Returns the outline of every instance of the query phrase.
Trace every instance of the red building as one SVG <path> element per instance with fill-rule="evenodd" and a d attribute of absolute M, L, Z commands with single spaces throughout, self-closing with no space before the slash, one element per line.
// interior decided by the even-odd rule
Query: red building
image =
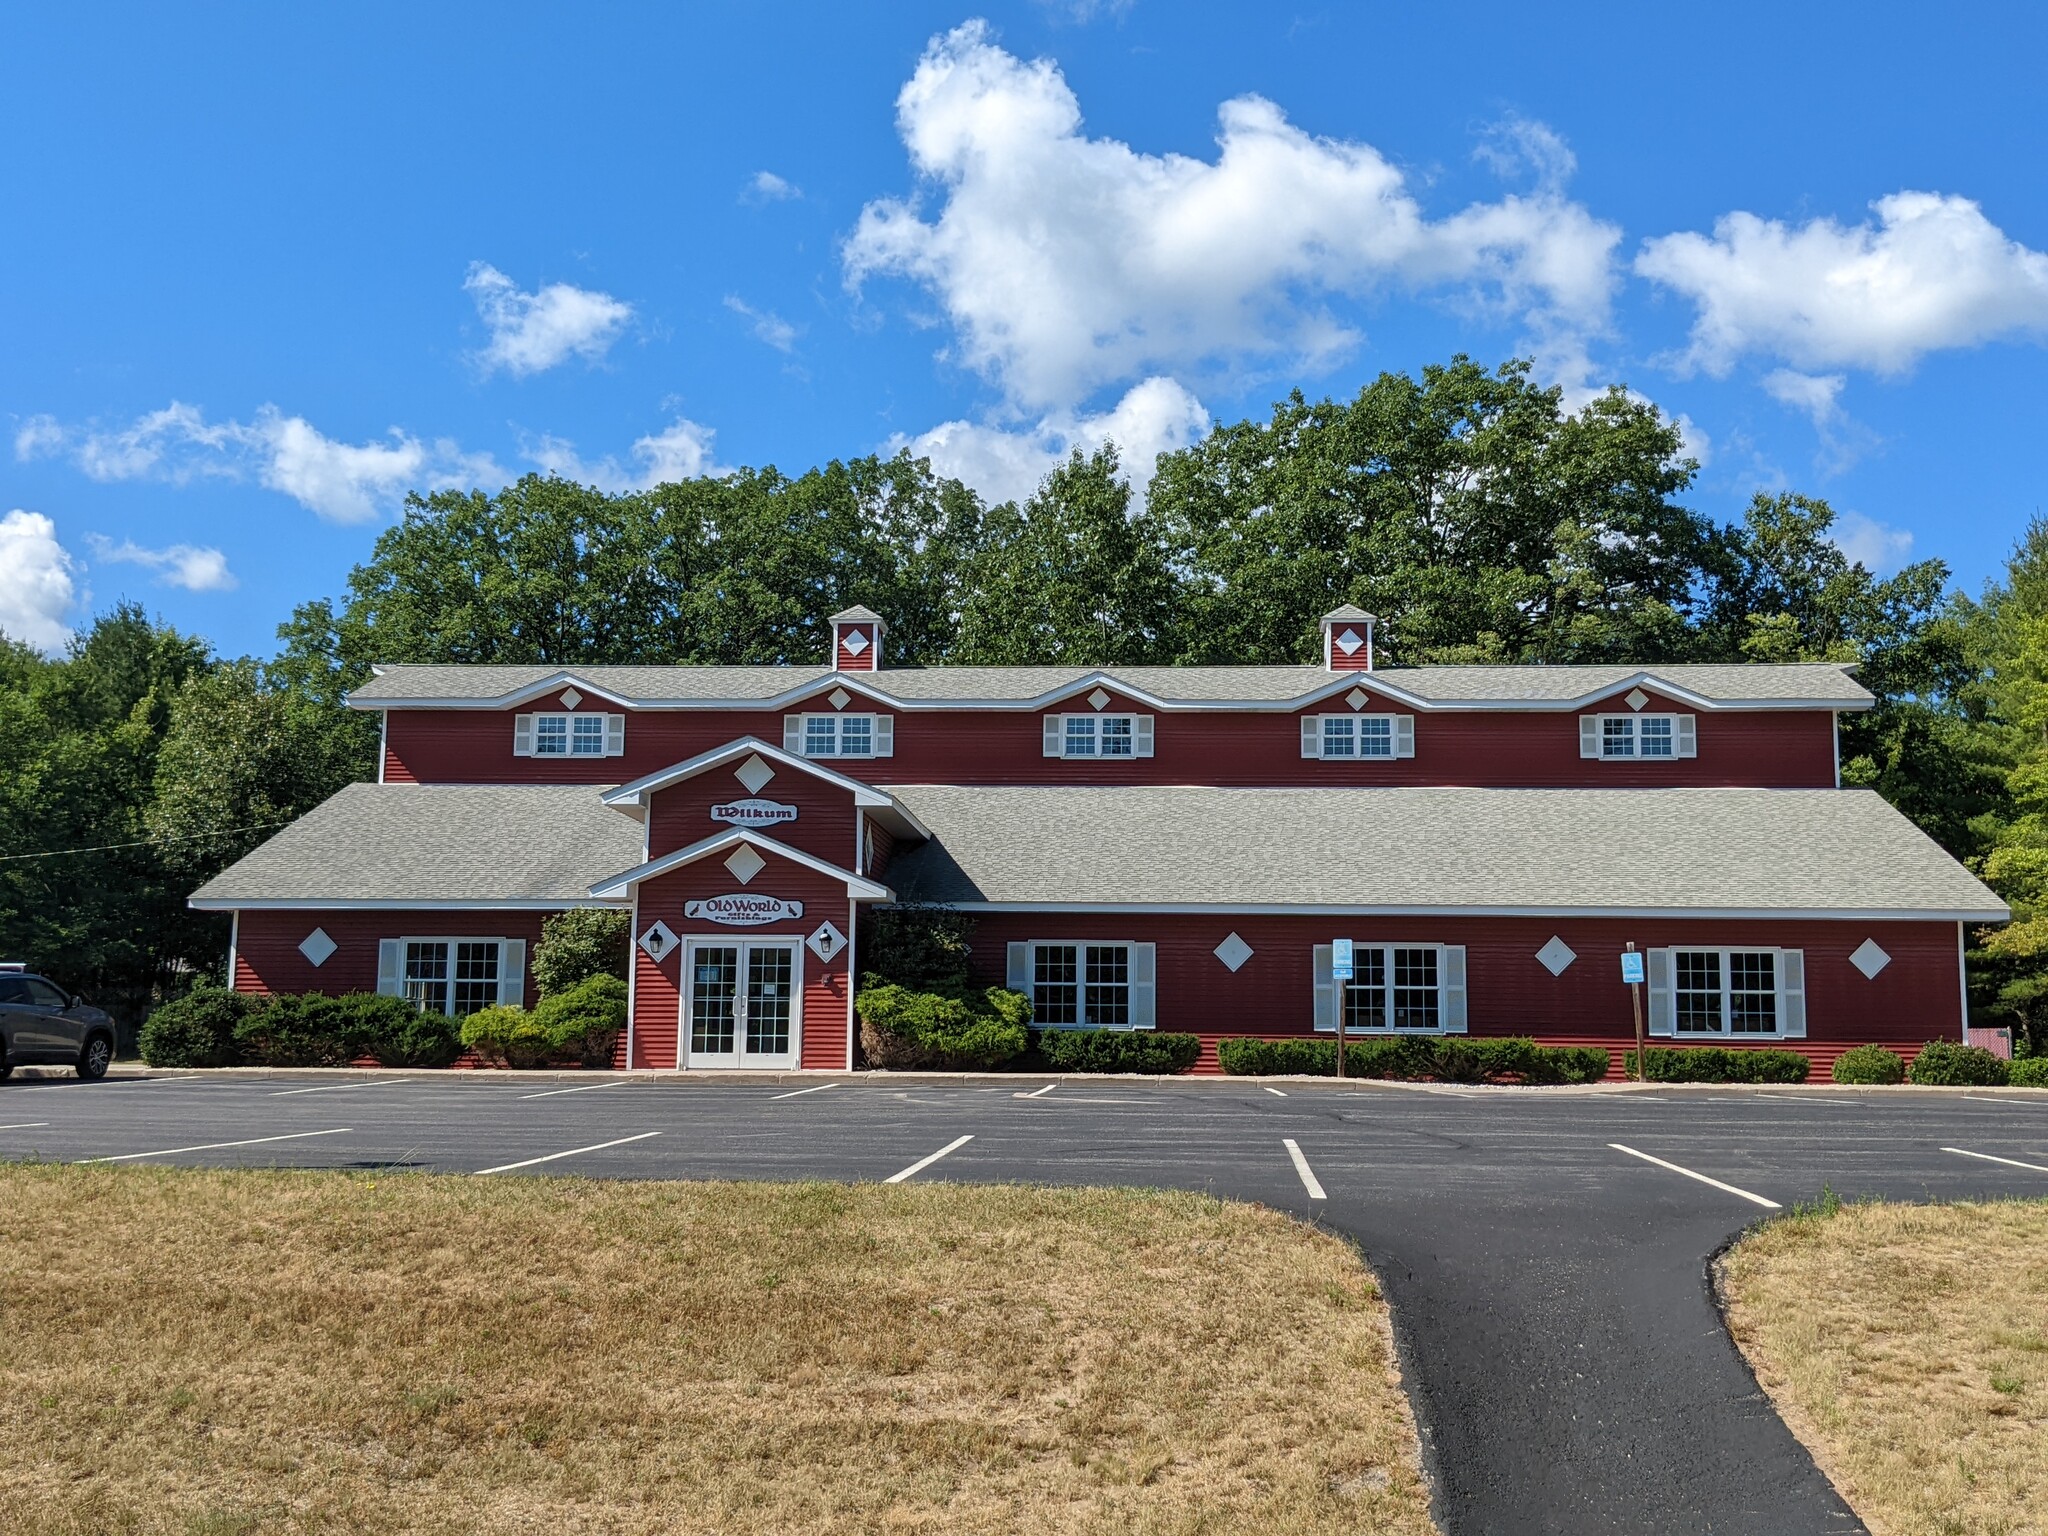
<path fill-rule="evenodd" d="M 455 1013 L 528 997 L 527 961 L 544 915 L 577 905 L 628 909 L 636 943 L 623 1067 L 857 1066 L 853 954 L 864 912 L 878 904 L 933 904 L 972 913 L 980 972 L 1028 993 L 1049 1026 L 1195 1032 L 1213 1071 L 1215 1041 L 1237 1035 L 1456 1033 L 1623 1046 L 1634 1029 L 1617 957 L 1629 943 L 1646 952 L 1650 1032 L 1679 1042 L 1789 1043 L 1824 1062 L 1852 1044 L 1963 1036 L 1962 927 L 2008 916 L 1998 898 L 1871 791 L 1840 788 L 1836 719 L 1873 701 L 1840 665 L 1375 667 L 1371 619 L 1352 608 L 1328 616 L 1323 666 L 888 669 L 883 619 L 859 607 L 835 616 L 829 666 L 643 667 L 399 666 L 381 670 L 350 702 L 383 717 L 380 780 L 341 792 L 195 893 L 195 907 L 234 912 L 233 984 L 251 992 L 383 990 Z M 1333 976 L 1333 944 L 1353 941 L 1353 976 Z"/>

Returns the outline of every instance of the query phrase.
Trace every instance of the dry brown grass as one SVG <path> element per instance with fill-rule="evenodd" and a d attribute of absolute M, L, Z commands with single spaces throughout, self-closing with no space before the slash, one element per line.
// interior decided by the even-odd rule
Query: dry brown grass
<path fill-rule="evenodd" d="M 1425 1493 L 1377 1287 L 1350 1249 L 1275 1212 L 1184 1194 L 1009 1187 L 704 1184 L 12 1166 L 0 1178 L 0 1523 L 9 1533 L 532 1532 L 1430 1532 Z"/>
<path fill-rule="evenodd" d="M 2048 1201 L 1928 1206 L 1855 1205 L 1775 1222 L 1739 1243 L 1724 1260 L 1721 1280 L 1735 1337 L 1784 1417 L 1875 1534 L 1885 1536 L 2011 1536 L 2048 1531 Z"/>

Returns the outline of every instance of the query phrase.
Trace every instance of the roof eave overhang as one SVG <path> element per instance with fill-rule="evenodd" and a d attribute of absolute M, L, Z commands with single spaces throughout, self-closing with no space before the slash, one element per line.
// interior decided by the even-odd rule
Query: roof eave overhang
<path fill-rule="evenodd" d="M 1328 916 L 1410 918 L 1469 917 L 1519 917 L 1557 919 L 1589 919 L 1925 922 L 1999 923 L 2010 920 L 2010 910 L 2002 905 L 1995 908 L 1935 909 L 1904 908 L 1662 907 L 1538 905 L 1398 905 L 1326 903 L 1196 903 L 1140 902 L 1097 903 L 1009 901 L 927 901 L 912 895 L 904 904 L 980 913 L 1123 914 L 1237 916 Z"/>
<path fill-rule="evenodd" d="M 215 895 L 188 897 L 187 906 L 192 910 L 225 912 L 267 910 L 354 910 L 373 911 L 396 910 L 550 911 L 572 908 L 611 908 L 629 905 L 626 900 L 585 895 L 552 897 L 468 898 L 239 897 Z"/>
<path fill-rule="evenodd" d="M 858 807 L 901 810 L 888 795 L 846 775 L 751 736 L 745 736 L 606 792 L 601 798 L 604 804 L 615 809 L 641 809 L 653 794 L 742 757 L 757 754 L 770 761 L 828 783 L 849 793 Z"/>
<path fill-rule="evenodd" d="M 800 850 L 747 829 L 735 828 L 706 838 L 591 885 L 590 896 L 614 901 L 630 899 L 634 888 L 641 883 L 715 855 L 737 845 L 746 844 L 772 855 L 782 857 L 844 884 L 851 899 L 893 903 L 896 897 L 890 888 Z"/>

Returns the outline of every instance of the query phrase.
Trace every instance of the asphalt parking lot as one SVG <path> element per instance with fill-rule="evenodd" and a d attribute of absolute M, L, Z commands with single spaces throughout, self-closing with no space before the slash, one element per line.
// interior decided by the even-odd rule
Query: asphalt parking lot
<path fill-rule="evenodd" d="M 643 1077 L 586 1083 L 482 1073 L 416 1077 L 26 1079 L 0 1084 L 0 1157 L 632 1178 L 933 1179 L 1176 1186 L 1273 1204 L 1352 1237 L 1380 1274 L 1388 1294 L 1448 1533 L 1819 1533 L 1862 1529 L 1763 1398 L 1721 1326 L 1705 1277 L 1708 1257 L 1754 1220 L 1823 1192 L 1904 1200 L 2048 1194 L 2048 1096 L 1656 1088 L 1629 1092 L 1052 1079 L 747 1082 Z"/>

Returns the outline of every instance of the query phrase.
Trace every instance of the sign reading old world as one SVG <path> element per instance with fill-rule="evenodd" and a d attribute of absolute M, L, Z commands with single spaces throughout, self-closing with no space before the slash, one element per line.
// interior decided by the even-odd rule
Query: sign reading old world
<path fill-rule="evenodd" d="M 687 918 L 704 920 L 726 926 L 754 926 L 801 918 L 804 909 L 801 902 L 785 900 L 761 894 L 733 893 L 685 903 L 684 913 Z"/>
<path fill-rule="evenodd" d="M 711 820 L 745 828 L 757 828 L 792 822 L 798 819 L 798 806 L 761 798 L 747 798 L 711 805 L 709 814 Z"/>

